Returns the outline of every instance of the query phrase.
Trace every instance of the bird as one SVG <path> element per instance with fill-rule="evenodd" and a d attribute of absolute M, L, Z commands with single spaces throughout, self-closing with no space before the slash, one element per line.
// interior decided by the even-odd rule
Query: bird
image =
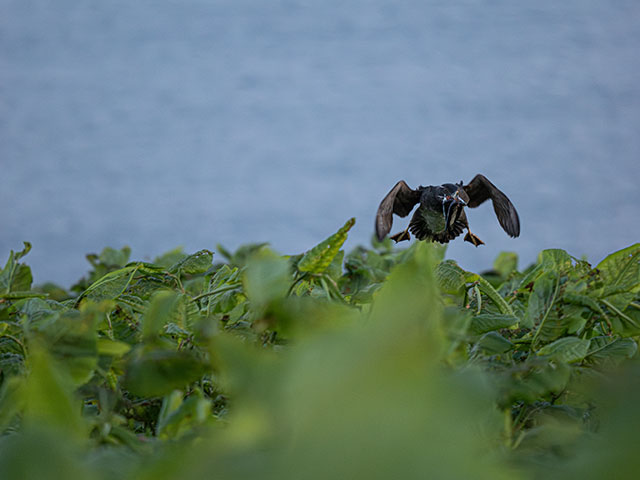
<path fill-rule="evenodd" d="M 509 237 L 518 237 L 520 233 L 520 223 L 518 213 L 509 198 L 482 174 L 478 174 L 465 186 L 462 181 L 456 184 L 448 183 L 437 186 L 420 186 L 415 189 L 410 188 L 404 180 L 399 180 L 380 203 L 376 216 L 375 227 L 378 240 L 382 242 L 391 230 L 394 214 L 404 218 L 419 204 L 414 213 L 407 229 L 389 237 L 397 243 L 410 240 L 410 232 L 419 240 L 447 243 L 457 237 L 466 229 L 464 240 L 476 246 L 483 245 L 483 241 L 470 231 L 464 207 L 476 208 L 490 198 L 499 223 Z"/>

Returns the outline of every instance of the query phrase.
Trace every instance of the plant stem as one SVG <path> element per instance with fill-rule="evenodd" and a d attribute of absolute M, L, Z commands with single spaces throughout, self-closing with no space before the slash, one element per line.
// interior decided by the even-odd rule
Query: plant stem
<path fill-rule="evenodd" d="M 207 292 L 204 293 L 192 298 L 192 301 L 196 302 L 201 299 L 210 296 L 214 295 L 228 291 L 238 288 L 241 284 L 230 284 L 232 285 L 227 285 L 211 291 Z"/>
<path fill-rule="evenodd" d="M 601 300 L 602 303 L 606 305 L 606 306 L 620 317 L 628 322 L 638 329 L 640 329 L 640 325 L 634 320 L 630 317 L 622 312 L 607 300 Z"/>

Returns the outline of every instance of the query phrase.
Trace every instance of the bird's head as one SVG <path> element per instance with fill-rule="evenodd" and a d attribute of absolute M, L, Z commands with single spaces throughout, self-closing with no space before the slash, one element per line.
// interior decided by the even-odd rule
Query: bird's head
<path fill-rule="evenodd" d="M 438 195 L 438 199 L 444 204 L 448 204 L 452 202 L 466 206 L 468 200 L 468 196 L 462 187 L 462 184 L 443 184 Z"/>

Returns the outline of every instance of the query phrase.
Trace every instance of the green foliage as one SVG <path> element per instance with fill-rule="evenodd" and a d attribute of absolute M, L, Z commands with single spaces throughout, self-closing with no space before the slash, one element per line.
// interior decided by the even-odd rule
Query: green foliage
<path fill-rule="evenodd" d="M 541 251 L 536 263 L 519 272 L 515 253 L 502 253 L 486 275 L 463 270 L 452 259 L 444 260 L 444 247 L 417 241 L 405 250 L 394 250 L 388 240 L 347 252 L 340 250 L 355 219 L 351 219 L 333 235 L 304 254 L 288 257 L 275 253 L 264 244 L 247 245 L 232 253 L 217 247 L 224 260 L 214 264 L 214 254 L 206 249 L 190 255 L 177 248 L 149 262 L 129 262 L 130 249 L 104 249 L 100 255 L 87 255 L 93 269 L 68 292 L 54 285 L 32 288 L 31 269 L 22 262 L 31 247 L 10 255 L 0 275 L 0 478 L 273 478 L 535 478 L 539 477 L 600 478 L 608 471 L 635 473 L 634 426 L 640 421 L 637 346 L 640 330 L 640 243 L 610 255 L 594 268 L 559 249 Z M 617 391 L 613 400 L 603 393 Z"/>
<path fill-rule="evenodd" d="M 245 270 L 243 282 L 245 292 L 253 308 L 265 308 L 271 303 L 286 296 L 289 289 L 292 283 L 292 274 L 290 262 L 286 259 L 271 251 L 266 248 L 262 248 L 253 255 L 247 263 Z"/>
<path fill-rule="evenodd" d="M 334 234 L 304 254 L 297 265 L 297 269 L 302 272 L 307 272 L 316 274 L 323 273 L 331 263 L 341 247 L 346 240 L 348 232 L 355 223 L 355 218 L 350 218 L 345 225 Z"/>
<path fill-rule="evenodd" d="M 31 250 L 31 244 L 24 241 L 24 249 L 19 252 L 10 251 L 9 257 L 4 267 L 0 272 L 0 298 L 7 298 L 14 299 L 23 298 L 31 296 L 29 293 L 32 281 L 31 269 L 27 265 L 17 262 Z"/>

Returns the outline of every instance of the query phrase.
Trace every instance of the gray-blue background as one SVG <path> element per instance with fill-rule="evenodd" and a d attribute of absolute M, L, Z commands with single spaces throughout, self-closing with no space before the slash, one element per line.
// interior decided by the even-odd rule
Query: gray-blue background
<path fill-rule="evenodd" d="M 483 172 L 512 198 L 522 217 L 522 237 L 512 240 L 499 228 L 490 205 L 468 212 L 473 231 L 488 244 L 477 249 L 459 239 L 448 252 L 468 269 L 486 269 L 500 250 L 517 251 L 526 265 L 541 248 L 559 247 L 597 263 L 605 254 L 639 240 L 640 80 L 640 1 L 551 0 L 545 1 L 251 0 L 0 0 L 0 257 L 29 239 L 34 247 L 27 259 L 38 281 L 54 280 L 68 286 L 88 269 L 83 254 L 129 244 L 136 259 L 148 258 L 181 244 L 190 252 L 220 243 L 232 248 L 246 242 L 267 241 L 284 254 L 304 251 L 333 232 L 353 215 L 358 219 L 346 248 L 370 241 L 376 205 L 399 178 L 413 186 L 471 179 L 476 172 Z"/>

